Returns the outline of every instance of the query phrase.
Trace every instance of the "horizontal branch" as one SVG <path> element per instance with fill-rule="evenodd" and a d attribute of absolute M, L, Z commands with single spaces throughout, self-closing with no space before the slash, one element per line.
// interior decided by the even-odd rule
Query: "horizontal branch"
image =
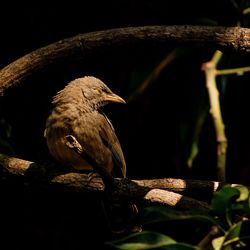
<path fill-rule="evenodd" d="M 65 60 L 81 58 L 85 56 L 88 53 L 94 53 L 97 49 L 104 48 L 108 46 L 120 45 L 133 43 L 152 42 L 178 44 L 196 44 L 204 46 L 209 46 L 215 49 L 228 50 L 245 53 L 250 51 L 250 29 L 235 27 L 220 27 L 198 26 L 148 26 L 144 27 L 139 27 L 119 28 L 82 34 L 62 40 L 36 50 L 24 56 L 5 67 L 0 72 L 0 93 L 2 96 L 8 88 L 14 85 L 19 84 L 30 75 L 44 68 Z"/>
<path fill-rule="evenodd" d="M 209 209 L 208 203 L 191 198 L 190 198 L 181 194 L 183 192 L 192 194 L 192 193 L 204 191 L 202 195 L 206 192 L 210 194 L 219 189 L 219 182 L 174 179 L 170 178 L 149 180 L 137 180 L 121 179 L 117 178 L 115 181 L 115 185 L 114 194 L 121 197 L 141 203 L 154 204 L 158 204 L 185 209 L 198 209 L 206 213 Z M 54 186 L 63 190 L 77 192 L 91 192 L 91 195 L 96 194 L 100 194 L 105 190 L 105 186 L 99 175 L 95 174 L 91 175 L 80 173 L 68 172 L 63 169 L 58 170 L 58 167 L 54 166 L 43 166 L 30 161 L 20 159 L 4 155 L 0 155 L 0 169 L 3 174 L 10 176 L 17 176 L 24 179 L 26 184 L 30 181 L 33 186 L 35 182 L 37 185 Z M 181 192 L 180 193 L 176 193 L 175 191 Z"/>

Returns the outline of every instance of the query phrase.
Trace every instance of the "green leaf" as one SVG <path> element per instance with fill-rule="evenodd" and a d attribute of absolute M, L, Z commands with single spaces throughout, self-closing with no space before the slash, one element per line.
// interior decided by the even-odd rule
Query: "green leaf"
<path fill-rule="evenodd" d="M 236 243 L 234 242 L 239 241 L 241 229 L 243 221 L 241 221 L 236 224 L 235 224 L 230 228 L 226 234 L 225 241 L 224 245 L 227 245 L 231 243 Z"/>
<path fill-rule="evenodd" d="M 120 240 L 109 242 L 107 244 L 117 249 L 124 250 L 135 250 L 152 249 L 173 250 L 196 250 L 200 249 L 196 247 L 188 244 L 183 243 L 179 243 L 174 240 L 168 236 L 159 233 L 147 231 L 144 231 L 144 232 L 132 234 Z"/>
<path fill-rule="evenodd" d="M 214 250 L 218 250 L 222 249 L 225 238 L 226 237 L 223 236 L 216 238 L 212 240 L 212 245 L 214 249 Z"/>
<path fill-rule="evenodd" d="M 107 243 L 117 249 L 126 250 L 135 250 L 148 249 L 157 248 L 170 245 L 176 243 L 176 241 L 166 235 L 154 232 L 147 231 L 143 231 L 143 232 L 132 234 L 120 240 L 119 240 Z"/>
<path fill-rule="evenodd" d="M 141 223 L 145 225 L 148 224 L 159 223 L 168 221 L 187 220 L 191 220 L 200 221 L 214 225 L 215 225 L 219 226 L 217 221 L 212 217 L 208 215 L 198 214 L 193 213 L 189 212 L 178 211 L 164 207 L 159 206 L 156 206 L 152 207 L 148 207 L 142 210 L 141 213 Z"/>
<path fill-rule="evenodd" d="M 158 249 L 165 250 L 199 250 L 200 248 L 190 245 L 182 243 L 177 243 L 167 246 L 161 247 Z"/>
<path fill-rule="evenodd" d="M 240 194 L 239 198 L 237 198 L 236 202 L 244 201 L 248 199 L 249 195 L 249 190 L 246 186 L 237 184 L 238 185 L 231 185 L 232 187 L 237 189 L 238 191 L 239 189 Z"/>
<path fill-rule="evenodd" d="M 224 249 L 234 249 L 235 246 L 243 246 L 247 245 L 242 241 L 245 239 L 250 239 L 249 230 L 245 230 L 246 231 L 245 233 L 243 229 L 243 233 L 242 234 L 242 229 L 244 225 L 248 227 L 249 226 L 249 222 L 248 220 L 246 221 L 242 220 L 230 227 L 230 229 L 224 234 L 226 235 L 217 238 L 212 241 L 212 246 L 213 246 L 215 250 Z"/>
<path fill-rule="evenodd" d="M 226 234 L 224 244 L 224 246 L 227 246 L 232 245 L 232 247 L 237 246 L 245 246 L 249 244 L 250 236 L 250 221 L 248 220 L 241 220 L 241 221 L 235 224 L 230 228 Z"/>
<path fill-rule="evenodd" d="M 240 191 L 236 188 L 226 185 L 219 191 L 214 193 L 211 204 L 214 212 L 220 215 L 222 215 L 228 212 L 232 207 L 232 202 L 238 198 L 240 197 Z"/>
<path fill-rule="evenodd" d="M 187 163 L 188 167 L 191 168 L 193 164 L 194 159 L 195 159 L 198 154 L 199 150 L 198 145 L 198 141 L 193 141 L 192 145 L 191 146 L 190 155 L 188 156 Z"/>

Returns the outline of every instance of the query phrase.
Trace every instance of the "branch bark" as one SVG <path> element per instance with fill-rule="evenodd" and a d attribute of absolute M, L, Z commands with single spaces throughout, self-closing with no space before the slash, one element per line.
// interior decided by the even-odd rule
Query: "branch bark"
<path fill-rule="evenodd" d="M 209 181 L 204 181 L 186 180 L 167 178 L 163 179 L 143 180 L 137 180 L 121 179 L 117 178 L 115 181 L 114 195 L 138 202 L 138 203 L 157 204 L 184 209 L 197 209 L 203 212 L 209 212 L 209 207 L 206 202 L 197 200 L 183 195 L 184 193 L 193 196 L 196 192 L 200 193 L 203 189 L 202 195 L 204 196 L 204 193 L 211 194 L 219 189 L 221 183 Z M 105 188 L 103 181 L 99 175 L 91 175 L 80 173 L 71 172 L 63 168 L 58 169 L 56 166 L 43 166 L 33 162 L 3 155 L 0 155 L 0 169 L 5 178 L 12 177 L 18 177 L 23 179 L 25 183 L 29 183 L 46 187 L 50 186 L 58 188 L 65 191 L 69 191 L 87 193 L 98 195 L 102 194 Z"/>
<path fill-rule="evenodd" d="M 198 26 L 148 26 L 144 27 L 140 27 L 120 28 L 82 34 L 66 39 L 54 43 L 36 50 L 24 56 L 5 67 L 0 72 L 0 93 L 2 96 L 9 87 L 22 83 L 25 78 L 34 73 L 44 68 L 65 60 L 75 59 L 84 57 L 88 53 L 92 52 L 99 48 L 104 48 L 108 46 L 120 45 L 133 43 L 150 42 L 178 44 L 196 44 L 206 46 L 214 47 L 214 49 L 226 50 L 247 53 L 245 52 L 250 52 L 250 29 L 235 27 L 220 27 Z"/>

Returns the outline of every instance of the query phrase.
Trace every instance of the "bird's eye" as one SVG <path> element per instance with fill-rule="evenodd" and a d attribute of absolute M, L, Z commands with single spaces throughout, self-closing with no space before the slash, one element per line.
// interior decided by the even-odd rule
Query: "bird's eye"
<path fill-rule="evenodd" d="M 102 91 L 103 92 L 107 94 L 108 93 L 110 92 L 105 88 L 103 88 Z"/>
<path fill-rule="evenodd" d="M 83 89 L 81 89 L 82 94 L 85 98 L 86 97 L 85 92 L 84 93 Z"/>
<path fill-rule="evenodd" d="M 96 93 L 100 94 L 102 91 L 100 88 L 94 87 L 91 89 Z"/>

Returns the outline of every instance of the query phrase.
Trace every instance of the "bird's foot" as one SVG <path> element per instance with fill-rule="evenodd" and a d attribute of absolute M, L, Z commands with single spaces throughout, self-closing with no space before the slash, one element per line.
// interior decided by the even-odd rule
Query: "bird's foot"
<path fill-rule="evenodd" d="M 88 173 L 88 180 L 90 181 L 94 179 L 95 178 L 101 178 L 101 177 L 97 172 L 93 171 L 92 171 Z"/>
<path fill-rule="evenodd" d="M 103 185 L 103 182 L 101 177 L 97 172 L 93 171 L 92 171 L 88 173 L 87 178 L 88 178 L 87 182 L 87 186 L 91 186 L 91 183 L 95 183 L 96 186 L 96 183 L 100 183 L 100 185 Z"/>

